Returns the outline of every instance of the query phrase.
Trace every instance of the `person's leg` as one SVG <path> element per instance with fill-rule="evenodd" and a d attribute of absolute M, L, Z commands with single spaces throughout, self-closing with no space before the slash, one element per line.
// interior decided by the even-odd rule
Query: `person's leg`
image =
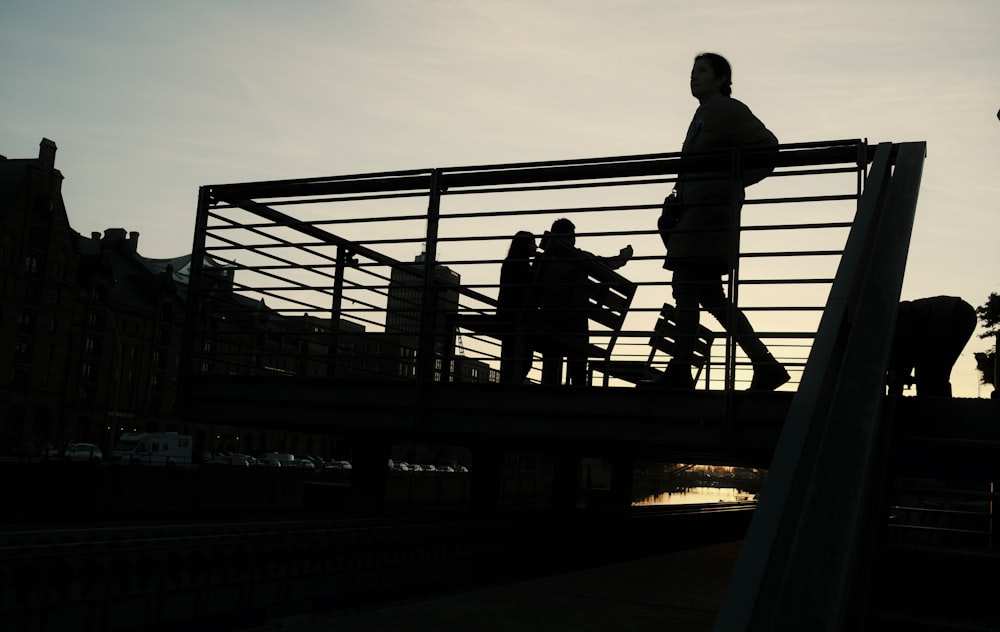
<path fill-rule="evenodd" d="M 533 349 L 526 341 L 523 336 L 519 336 L 519 345 L 516 349 L 516 359 L 514 365 L 514 373 L 516 383 L 521 384 L 526 380 L 532 366 L 533 360 Z"/>
<path fill-rule="evenodd" d="M 914 371 L 914 379 L 917 396 L 952 397 L 952 390 L 950 382 L 951 364 L 941 360 L 940 356 L 919 359 Z"/>
<path fill-rule="evenodd" d="M 912 383 L 911 378 L 913 367 L 900 365 L 887 372 L 887 391 L 888 395 L 902 396 L 905 387 L 907 387 Z"/>
<path fill-rule="evenodd" d="M 560 385 L 562 382 L 562 369 L 563 359 L 561 355 L 551 352 L 544 352 L 542 358 L 542 374 L 541 383 L 545 385 Z"/>
<path fill-rule="evenodd" d="M 786 370 L 773 356 L 754 330 L 744 312 L 734 307 L 729 298 L 725 295 L 720 278 L 714 283 L 703 282 L 700 286 L 701 290 L 700 299 L 706 310 L 714 316 L 728 333 L 733 336 L 736 342 L 751 361 L 753 368 L 753 377 L 749 390 L 760 391 L 774 390 L 789 381 L 790 377 Z"/>
<path fill-rule="evenodd" d="M 964 302 L 956 305 L 949 315 L 940 331 L 934 332 L 915 368 L 914 375 L 917 396 L 929 396 L 952 397 L 952 390 L 950 380 L 951 371 L 974 332 L 977 322 L 976 310 Z"/>
<path fill-rule="evenodd" d="M 584 311 L 573 313 L 566 321 L 566 333 L 568 337 L 568 345 L 566 355 L 566 371 L 567 383 L 574 386 L 588 386 L 587 373 L 587 355 L 585 350 L 589 343 L 589 321 Z"/>
<path fill-rule="evenodd" d="M 518 372 L 517 359 L 518 349 L 517 351 L 518 336 L 506 335 L 501 338 L 500 363 L 500 383 L 514 383 Z"/>
<path fill-rule="evenodd" d="M 530 370 L 533 358 L 532 350 L 528 345 L 523 335 L 513 334 L 502 337 L 500 357 L 500 383 L 506 383 L 523 384 Z"/>
<path fill-rule="evenodd" d="M 574 386 L 587 386 L 587 363 L 586 358 L 581 358 L 574 355 L 566 358 L 566 362 L 567 384 Z"/>
<path fill-rule="evenodd" d="M 720 285 L 717 285 L 718 292 L 706 292 L 704 305 L 707 311 L 713 315 L 728 333 L 734 336 L 737 343 L 752 362 L 759 362 L 767 360 L 771 354 L 767 348 L 756 334 L 749 320 L 741 310 L 733 309 L 731 303 L 725 296 Z"/>

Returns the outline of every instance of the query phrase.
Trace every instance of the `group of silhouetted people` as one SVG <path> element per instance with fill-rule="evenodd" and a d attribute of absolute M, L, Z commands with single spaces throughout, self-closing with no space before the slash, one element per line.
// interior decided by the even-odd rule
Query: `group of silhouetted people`
<path fill-rule="evenodd" d="M 753 368 L 751 391 L 773 391 L 789 381 L 789 374 L 755 332 L 748 318 L 725 293 L 723 278 L 734 270 L 733 216 L 744 204 L 745 188 L 762 180 L 774 170 L 765 159 L 740 171 L 739 187 L 726 175 L 680 172 L 674 191 L 665 199 L 657 226 L 666 251 L 663 267 L 672 271 L 672 292 L 676 310 L 676 348 L 663 373 L 639 386 L 679 390 L 693 390 L 692 361 L 702 308 L 713 316 L 744 351 Z M 536 258 L 537 247 L 534 233 L 519 230 L 501 267 L 497 317 L 506 327 L 502 340 L 500 381 L 520 384 L 526 379 L 537 346 L 518 329 L 526 309 L 531 311 L 535 330 L 557 332 L 562 340 L 576 340 L 576 344 L 542 346 L 542 383 L 561 384 L 561 365 L 565 359 L 567 384 L 580 386 L 587 382 L 587 358 L 581 350 L 588 344 L 587 298 L 579 296 L 582 268 L 571 259 L 596 258 L 612 268 L 622 267 L 632 256 L 631 246 L 624 247 L 616 257 L 603 258 L 575 248 L 575 226 L 566 218 L 555 221 L 546 238 L 563 240 L 573 255 L 561 261 L 556 257 Z M 935 297 L 900 303 L 888 381 L 889 394 L 900 394 L 904 385 L 916 383 L 917 395 L 951 395 L 950 371 L 976 326 L 975 309 L 958 297 Z M 699 102 L 681 148 L 683 153 L 742 148 L 765 154 L 779 145 L 776 136 L 741 102 L 731 97 L 732 70 L 726 58 L 710 52 L 697 55 L 690 76 L 690 92 Z M 529 305 L 529 288 L 541 276 L 546 289 Z"/>
<path fill-rule="evenodd" d="M 623 247 L 615 257 L 601 257 L 576 248 L 575 226 L 569 219 L 559 218 L 553 224 L 544 239 L 559 240 L 559 244 L 550 243 L 542 246 L 547 256 L 536 259 L 537 246 L 534 234 L 528 231 L 518 231 L 511 242 L 508 253 L 501 266 L 497 313 L 502 331 L 500 382 L 521 384 L 527 377 L 536 348 L 540 348 L 542 356 L 542 384 L 562 384 L 562 367 L 565 360 L 567 385 L 581 386 L 587 384 L 587 358 L 585 350 L 589 340 L 588 299 L 582 289 L 586 279 L 585 268 L 579 264 L 584 258 L 598 261 L 614 270 L 626 264 L 633 254 L 631 246 Z M 532 284 L 544 288 L 544 292 L 530 293 Z M 524 329 L 527 325 L 533 329 L 533 336 L 526 336 Z M 559 343 L 551 342 L 558 337 Z"/>

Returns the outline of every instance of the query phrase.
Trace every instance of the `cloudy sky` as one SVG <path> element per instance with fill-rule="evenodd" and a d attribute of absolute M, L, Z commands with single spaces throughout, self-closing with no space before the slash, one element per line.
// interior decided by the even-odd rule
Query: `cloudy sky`
<path fill-rule="evenodd" d="M 0 0 L 0 153 L 11 158 L 35 157 L 42 137 L 56 141 L 71 225 L 84 235 L 116 226 L 141 233 L 140 252 L 150 258 L 188 253 L 199 185 L 478 164 L 677 152 L 695 104 L 686 87 L 693 55 L 703 51 L 721 52 L 734 64 L 734 91 L 785 143 L 865 137 L 871 142 L 927 141 L 929 149 L 902 298 L 952 293 L 980 306 L 1000 285 L 997 213 L 1000 209 L 1000 45 L 1000 3 L 995 0 L 780 0 L 689 2 L 662 0 L 290 0 L 137 1 L 133 0 Z M 952 375 L 957 396 L 983 395 L 970 353 L 988 345 L 975 337 Z"/>

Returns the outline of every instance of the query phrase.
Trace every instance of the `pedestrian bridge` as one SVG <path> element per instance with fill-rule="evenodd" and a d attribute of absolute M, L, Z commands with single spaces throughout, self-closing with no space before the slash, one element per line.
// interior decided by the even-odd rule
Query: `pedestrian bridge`
<path fill-rule="evenodd" d="M 743 465 L 768 469 L 767 483 L 719 618 L 719 629 L 846 629 L 867 606 L 874 546 L 885 522 L 886 481 L 890 479 L 890 444 L 924 445 L 929 436 L 953 446 L 994 446 L 982 419 L 998 419 L 996 402 L 885 397 L 884 378 L 926 150 L 924 142 L 874 144 L 851 140 L 782 145 L 775 156 L 737 151 L 695 156 L 668 154 L 421 170 L 205 186 L 200 192 L 191 268 L 181 401 L 187 423 L 255 428 L 321 429 L 350 441 L 354 455 L 353 506 L 359 514 L 379 513 L 390 449 L 397 443 L 462 445 L 473 451 L 472 501 L 477 511 L 495 510 L 502 457 L 509 451 L 547 452 L 554 459 L 553 506 L 577 503 L 581 457 L 603 457 L 613 464 L 611 497 L 621 506 L 630 500 L 632 466 L 640 460 Z M 670 300 L 670 276 L 662 267 L 662 246 L 655 228 L 661 202 L 681 172 L 730 177 L 765 160 L 777 165 L 771 177 L 749 189 L 744 207 L 734 212 L 733 251 L 740 256 L 726 288 L 794 379 L 774 393 L 746 392 L 751 369 L 732 339 L 719 332 L 697 390 L 682 393 L 641 388 L 607 373 L 612 362 L 630 362 L 642 372 L 655 372 L 667 359 L 650 354 L 649 338 L 663 303 Z M 590 339 L 607 354 L 590 360 L 595 380 L 586 387 L 541 386 L 537 360 L 525 384 L 499 384 L 499 339 L 453 326 L 457 315 L 488 315 L 495 311 L 500 265 L 516 230 L 542 234 L 559 216 L 573 219 L 579 248 L 606 256 L 631 243 L 636 254 L 619 272 L 636 286 L 624 320 L 618 328 L 591 327 Z M 948 437 L 938 437 L 942 418 L 950 421 Z"/>

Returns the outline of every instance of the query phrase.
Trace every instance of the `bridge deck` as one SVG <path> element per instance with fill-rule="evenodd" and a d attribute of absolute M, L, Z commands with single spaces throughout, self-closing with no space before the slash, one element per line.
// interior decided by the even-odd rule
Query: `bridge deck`
<path fill-rule="evenodd" d="M 251 377 L 244 378 L 201 376 L 193 386 L 192 398 L 198 402 L 192 413 L 198 419 L 247 427 L 322 428 L 328 432 L 357 437 L 388 436 L 400 442 L 417 440 L 461 445 L 498 442 L 520 449 L 599 450 L 610 453 L 624 446 L 635 458 L 657 458 L 672 461 L 767 467 L 794 394 L 709 391 L 678 392 L 637 388 L 583 388 L 464 383 L 424 384 L 407 381 L 342 380 Z"/>

